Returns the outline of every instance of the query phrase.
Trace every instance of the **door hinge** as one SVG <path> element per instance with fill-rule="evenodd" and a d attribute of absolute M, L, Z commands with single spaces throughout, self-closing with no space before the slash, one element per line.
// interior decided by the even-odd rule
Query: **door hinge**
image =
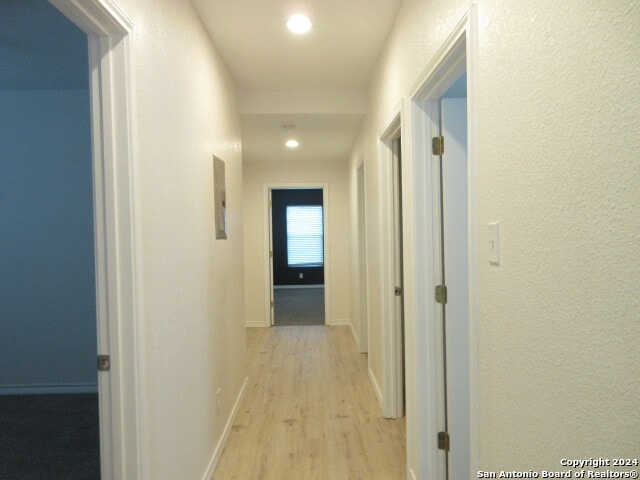
<path fill-rule="evenodd" d="M 433 137 L 432 140 L 432 149 L 433 155 L 443 155 L 444 153 L 444 138 L 443 136 L 439 136 L 437 137 Z"/>
<path fill-rule="evenodd" d="M 268 207 L 271 208 L 272 208 L 272 201 L 268 201 Z"/>
<path fill-rule="evenodd" d="M 111 364 L 110 363 L 110 356 L 108 355 L 98 355 L 97 360 L 98 371 L 110 371 Z"/>
<path fill-rule="evenodd" d="M 269 253 L 269 257 L 272 258 L 273 258 L 273 251 L 270 251 Z"/>
<path fill-rule="evenodd" d="M 442 432 L 438 432 L 438 449 L 448 451 L 450 450 L 450 438 L 448 432 L 440 431 Z"/>
<path fill-rule="evenodd" d="M 437 285 L 435 288 L 435 298 L 436 302 L 442 304 L 446 304 L 447 302 L 447 289 L 446 285 Z"/>
<path fill-rule="evenodd" d="M 272 301 L 274 300 L 270 301 L 270 305 L 273 309 L 274 305 L 274 301 Z"/>
<path fill-rule="evenodd" d="M 395 296 L 401 296 L 402 294 L 402 288 L 398 286 L 396 286 L 394 292 L 395 292 Z"/>

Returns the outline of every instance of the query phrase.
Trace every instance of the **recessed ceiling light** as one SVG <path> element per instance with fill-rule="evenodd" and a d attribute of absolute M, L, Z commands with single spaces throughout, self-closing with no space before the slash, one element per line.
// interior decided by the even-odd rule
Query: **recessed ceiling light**
<path fill-rule="evenodd" d="M 296 148 L 299 146 L 299 142 L 295 140 L 291 139 L 292 140 L 288 140 L 285 144 L 288 148 L 292 148 L 290 149 Z"/>
<path fill-rule="evenodd" d="M 311 29 L 312 25 L 311 21 L 305 16 L 301 14 L 297 14 L 290 17 L 287 23 L 288 29 L 294 33 L 299 34 L 307 33 Z"/>

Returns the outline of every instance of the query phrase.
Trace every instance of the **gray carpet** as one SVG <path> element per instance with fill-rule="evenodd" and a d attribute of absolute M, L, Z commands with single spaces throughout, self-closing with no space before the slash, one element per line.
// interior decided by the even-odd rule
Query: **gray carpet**
<path fill-rule="evenodd" d="M 323 286 L 318 288 L 282 289 L 274 288 L 274 325 L 279 326 L 304 325 L 325 325 L 324 292 Z"/>
<path fill-rule="evenodd" d="M 20 395 L 0 396 L 0 480 L 100 480 L 98 394 L 58 394 L 56 395 Z"/>

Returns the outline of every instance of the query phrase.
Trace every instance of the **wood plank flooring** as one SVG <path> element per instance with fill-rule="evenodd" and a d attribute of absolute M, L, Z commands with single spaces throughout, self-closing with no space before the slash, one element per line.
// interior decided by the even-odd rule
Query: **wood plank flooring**
<path fill-rule="evenodd" d="M 241 407 L 212 480 L 401 480 L 406 479 L 405 437 L 403 420 L 385 420 L 367 374 L 366 356 L 358 353 L 348 327 L 294 326 L 290 327 L 252 328 L 247 330 L 249 370 L 249 383 Z"/>

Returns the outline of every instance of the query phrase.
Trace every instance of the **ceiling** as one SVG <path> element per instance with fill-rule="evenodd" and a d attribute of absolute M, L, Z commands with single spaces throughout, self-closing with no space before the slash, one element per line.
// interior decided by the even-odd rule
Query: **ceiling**
<path fill-rule="evenodd" d="M 394 22 L 401 0 L 191 0 L 238 87 L 243 125 L 243 158 L 247 162 L 288 160 L 314 162 L 346 160 L 366 111 L 367 89 L 377 61 Z M 286 29 L 286 22 L 290 16 L 299 13 L 307 15 L 313 24 L 312 31 L 303 35 L 294 35 Z M 301 144 L 296 150 L 286 149 L 284 140 L 295 137 Z M 289 133 L 281 128 L 289 123 L 297 126 Z"/>
<path fill-rule="evenodd" d="M 243 127 L 242 136 L 244 162 L 273 161 L 325 162 L 346 161 L 367 109 L 367 89 L 377 61 L 394 22 L 401 0 L 191 0 L 237 86 Z M 87 36 L 45 0 L 0 0 L 0 90 L 27 90 L 88 88 Z M 286 20 L 294 13 L 305 13 L 313 23 L 312 31 L 304 35 L 294 35 L 286 29 Z M 284 147 L 284 141 L 295 137 L 301 145 L 293 150 Z M 283 125 L 296 125 L 293 131 L 283 131 Z"/>

